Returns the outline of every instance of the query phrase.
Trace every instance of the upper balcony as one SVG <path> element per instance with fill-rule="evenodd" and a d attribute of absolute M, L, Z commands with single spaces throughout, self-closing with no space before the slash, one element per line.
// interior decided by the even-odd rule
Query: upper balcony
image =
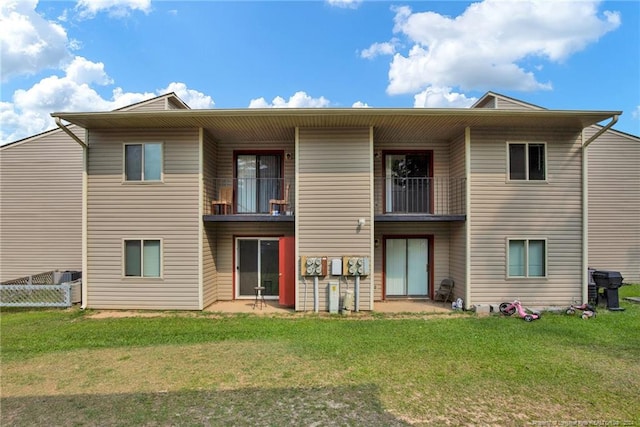
<path fill-rule="evenodd" d="M 208 213 L 205 217 L 205 221 L 214 222 L 243 222 L 250 221 L 273 222 L 294 222 L 295 194 L 293 180 L 278 178 L 221 178 L 212 180 L 207 190 L 211 197 Z"/>
<path fill-rule="evenodd" d="M 375 221 L 397 222 L 406 221 L 464 221 L 466 217 L 465 209 L 466 205 L 466 179 L 458 177 L 427 177 L 423 178 L 403 177 L 388 177 L 376 179 L 375 184 L 376 205 L 375 212 Z"/>
<path fill-rule="evenodd" d="M 425 178 L 392 177 L 375 179 L 375 222 L 389 222 L 466 221 L 466 178 L 435 177 Z M 295 217 L 295 187 L 292 179 L 272 178 L 222 178 L 212 180 L 207 189 L 212 199 L 205 216 L 205 222 L 293 222 Z"/>

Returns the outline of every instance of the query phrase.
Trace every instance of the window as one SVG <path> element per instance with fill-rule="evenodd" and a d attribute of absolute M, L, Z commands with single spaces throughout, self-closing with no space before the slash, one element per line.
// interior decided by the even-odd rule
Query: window
<path fill-rule="evenodd" d="M 124 269 L 125 276 L 130 277 L 161 277 L 161 244 L 160 240 L 139 240 L 125 240 L 124 247 L 125 264 Z"/>
<path fill-rule="evenodd" d="M 546 277 L 546 240 L 510 239 L 508 242 L 508 277 Z"/>
<path fill-rule="evenodd" d="M 266 213 L 270 212 L 269 199 L 282 199 L 284 195 L 284 186 L 282 170 L 282 155 L 269 153 L 259 154 L 240 154 L 236 153 L 237 200 L 236 213 Z"/>
<path fill-rule="evenodd" d="M 160 181 L 162 178 L 162 143 L 143 143 L 141 144 L 125 144 L 124 148 L 125 166 L 125 181 Z"/>
<path fill-rule="evenodd" d="M 509 161 L 509 180 L 546 180 L 545 161 L 545 143 L 508 143 Z"/>

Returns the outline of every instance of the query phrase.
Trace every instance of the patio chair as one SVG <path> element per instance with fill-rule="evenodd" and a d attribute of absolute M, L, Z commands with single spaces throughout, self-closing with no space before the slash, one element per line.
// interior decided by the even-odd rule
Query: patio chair
<path fill-rule="evenodd" d="M 282 199 L 273 199 L 269 200 L 270 209 L 270 213 L 273 214 L 275 210 L 274 207 L 276 206 L 280 208 L 284 207 L 284 210 L 280 210 L 279 212 L 285 212 L 289 204 L 289 200 L 290 184 L 287 184 L 285 188 L 284 198 Z"/>
<path fill-rule="evenodd" d="M 212 200 L 212 214 L 216 215 L 216 207 L 218 207 L 218 211 L 222 214 L 226 215 L 230 213 L 232 209 L 233 193 L 233 187 L 221 187 L 220 189 L 219 200 Z"/>
<path fill-rule="evenodd" d="M 453 279 L 449 278 L 444 278 L 441 282 L 438 289 L 435 292 L 434 297 L 434 301 L 438 301 L 441 298 L 443 302 L 443 305 L 452 298 L 453 294 L 454 283 Z"/>

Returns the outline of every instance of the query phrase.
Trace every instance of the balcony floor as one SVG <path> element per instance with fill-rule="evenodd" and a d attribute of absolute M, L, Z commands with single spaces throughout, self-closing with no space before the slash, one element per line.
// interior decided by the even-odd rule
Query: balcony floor
<path fill-rule="evenodd" d="M 376 215 L 374 217 L 375 222 L 443 222 L 466 221 L 466 215 L 444 215 L 422 214 L 389 213 L 390 214 Z"/>
<path fill-rule="evenodd" d="M 295 222 L 295 215 L 281 215 L 259 214 L 233 214 L 229 215 L 203 215 L 203 222 Z"/>

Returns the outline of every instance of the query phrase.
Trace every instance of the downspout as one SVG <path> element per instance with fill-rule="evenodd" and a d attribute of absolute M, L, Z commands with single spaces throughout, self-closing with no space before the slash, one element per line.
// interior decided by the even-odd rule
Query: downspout
<path fill-rule="evenodd" d="M 198 211 L 198 247 L 198 304 L 199 310 L 204 310 L 204 238 L 205 228 L 203 219 L 204 211 L 204 202 L 205 198 L 204 193 L 204 128 L 200 127 L 198 135 L 198 142 L 199 160 L 198 173 L 199 177 L 198 182 L 198 192 L 199 196 Z M 168 103 L 168 99 L 164 101 Z"/>
<path fill-rule="evenodd" d="M 589 276 L 588 272 L 589 264 L 589 253 L 588 248 L 589 244 L 588 233 L 589 229 L 588 224 L 589 219 L 588 210 L 588 155 L 587 150 L 588 146 L 609 129 L 618 121 L 619 115 L 616 114 L 612 117 L 610 122 L 587 140 L 582 146 L 582 221 L 583 225 L 582 230 L 582 257 L 583 263 L 582 270 L 582 303 L 588 303 L 588 292 Z M 581 132 L 584 134 L 584 130 Z"/>
<path fill-rule="evenodd" d="M 370 266 L 374 265 L 375 261 L 375 240 L 374 236 L 375 230 L 375 190 L 374 173 L 375 169 L 374 160 L 374 130 L 373 126 L 369 126 L 369 150 L 370 186 L 370 216 L 369 220 L 370 228 L 370 240 L 369 244 L 370 250 Z M 374 268 L 370 267 L 369 278 L 370 284 L 369 307 L 370 312 L 374 310 L 375 286 Z"/>
<path fill-rule="evenodd" d="M 84 142 L 63 124 L 60 118 L 56 116 L 54 117 L 56 125 L 68 135 L 82 147 L 82 221 L 82 241 L 81 245 L 82 255 L 82 268 L 81 307 L 82 311 L 87 308 L 87 297 L 88 293 L 87 288 L 88 281 L 87 272 L 88 261 L 87 256 L 87 183 L 88 145 Z M 87 137 L 87 132 L 85 129 L 85 140 Z"/>
<path fill-rule="evenodd" d="M 83 149 L 89 148 L 88 147 L 85 142 L 84 142 L 76 135 L 63 124 L 60 118 L 56 116 L 54 117 L 56 125 L 72 138 L 75 141 L 83 147 Z"/>
<path fill-rule="evenodd" d="M 470 308 L 472 303 L 471 296 L 471 215 L 471 132 L 470 127 L 466 126 L 465 131 L 464 149 L 465 153 L 465 213 L 466 215 L 465 228 L 465 288 L 464 305 L 466 309 Z"/>
<path fill-rule="evenodd" d="M 300 266 L 299 261 L 300 257 L 299 248 L 299 241 L 300 237 L 299 230 L 299 177 L 299 164 L 300 142 L 299 127 L 295 127 L 294 144 L 294 171 L 294 242 L 295 246 L 294 250 L 295 254 L 295 277 L 294 300 L 295 301 L 294 308 L 295 311 L 306 310 L 307 286 L 306 280 L 303 276 L 300 276 Z M 304 296 L 301 305 L 300 294 L 300 277 L 302 277 L 304 285 Z"/>
<path fill-rule="evenodd" d="M 585 149 L 595 140 L 617 123 L 619 116 L 620 115 L 615 114 L 611 119 L 611 120 L 607 125 L 603 127 L 595 134 L 586 141 L 582 146 L 583 150 Z"/>

